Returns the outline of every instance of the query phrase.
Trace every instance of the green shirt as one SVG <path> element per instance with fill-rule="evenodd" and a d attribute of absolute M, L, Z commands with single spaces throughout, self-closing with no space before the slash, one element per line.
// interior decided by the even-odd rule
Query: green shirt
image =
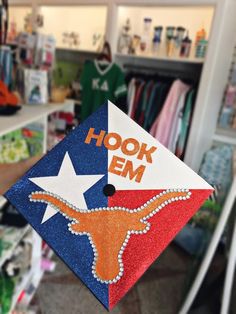
<path fill-rule="evenodd" d="M 88 61 L 85 63 L 83 71 L 81 75 L 80 83 L 82 94 L 82 98 L 81 119 L 84 120 L 100 106 L 103 105 L 105 101 L 109 100 L 115 102 L 120 97 L 125 95 L 127 91 L 123 73 L 119 66 L 114 63 L 105 64 L 103 65 L 99 63 L 96 59 L 95 61 Z"/>

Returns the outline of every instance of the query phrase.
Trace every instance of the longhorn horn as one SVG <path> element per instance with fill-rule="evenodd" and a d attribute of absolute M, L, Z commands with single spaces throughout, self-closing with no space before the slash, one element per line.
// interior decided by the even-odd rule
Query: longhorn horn
<path fill-rule="evenodd" d="M 139 217 L 137 218 L 143 219 L 147 219 L 151 217 L 165 206 L 172 202 L 185 200 L 190 198 L 191 192 L 185 189 L 173 189 L 171 190 L 167 190 L 155 196 L 150 200 L 138 209 L 138 211 L 134 214 Z"/>
<path fill-rule="evenodd" d="M 52 194 L 48 192 L 32 192 L 29 197 L 31 202 L 42 202 L 47 204 L 51 206 L 57 210 L 61 212 L 61 214 L 65 216 L 67 218 L 72 220 L 74 219 L 79 220 L 83 214 L 83 212 L 77 210 L 72 206 L 74 205 L 69 204 L 64 200 L 58 196 Z"/>

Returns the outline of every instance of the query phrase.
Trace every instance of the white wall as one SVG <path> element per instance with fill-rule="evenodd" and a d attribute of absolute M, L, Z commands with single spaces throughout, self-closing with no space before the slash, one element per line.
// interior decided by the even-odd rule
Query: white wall
<path fill-rule="evenodd" d="M 57 43 L 57 47 L 64 48 L 69 47 L 62 42 L 62 34 L 65 32 L 74 32 L 79 33 L 80 40 L 80 44 L 79 49 L 84 50 L 96 50 L 97 46 L 92 46 L 92 37 L 94 33 L 105 35 L 107 8 L 106 6 L 99 6 L 92 5 L 94 6 L 41 6 L 40 11 L 44 18 L 44 26 L 38 30 L 42 33 L 48 34 L 52 34 L 56 39 Z"/>
<path fill-rule="evenodd" d="M 26 16 L 26 15 L 31 13 L 32 9 L 30 6 L 10 6 L 9 9 L 9 17 L 10 23 L 14 21 L 17 25 L 17 32 L 20 32 L 24 30 L 24 19 Z M 9 25 L 10 27 L 10 24 Z"/>

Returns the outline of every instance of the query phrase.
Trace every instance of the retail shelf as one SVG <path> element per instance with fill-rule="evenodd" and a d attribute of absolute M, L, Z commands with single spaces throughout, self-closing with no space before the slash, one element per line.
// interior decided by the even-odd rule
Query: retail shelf
<path fill-rule="evenodd" d="M 3 238 L 3 242 L 6 242 L 12 244 L 5 249 L 3 249 L 0 259 L 0 268 L 1 268 L 5 261 L 10 258 L 15 250 L 15 249 L 24 236 L 30 229 L 31 228 L 28 224 L 27 226 L 23 228 L 7 227 L 2 227 L 8 230 L 4 233 Z"/>
<path fill-rule="evenodd" d="M 34 275 L 34 267 L 32 267 L 23 277 L 18 284 L 19 285 L 16 285 L 14 294 L 12 300 L 11 309 L 9 313 L 13 313 L 12 312 L 16 306 L 18 300 L 22 292 L 30 283 Z M 41 279 L 43 277 L 40 277 L 40 281 Z"/>
<path fill-rule="evenodd" d="M 231 129 L 227 129 L 221 128 L 218 127 L 213 137 L 213 140 L 217 142 L 220 142 L 233 145 L 236 145 L 236 130 Z"/>
<path fill-rule="evenodd" d="M 65 51 L 70 51 L 79 53 L 84 54 L 93 54 L 98 55 L 99 53 L 99 52 L 95 50 L 83 49 L 78 48 L 66 47 L 56 47 L 56 50 Z"/>
<path fill-rule="evenodd" d="M 27 289 L 29 287 L 30 283 L 32 283 L 34 287 L 30 287 L 30 294 L 27 295 L 27 297 L 24 297 L 23 303 L 26 308 L 28 307 L 39 285 L 44 274 L 44 271 L 42 270 L 41 269 L 37 277 L 38 278 L 32 278 L 32 280 L 33 282 L 29 282 L 26 288 Z"/>
<path fill-rule="evenodd" d="M 16 306 L 20 296 L 23 290 L 25 291 L 23 298 L 20 302 L 21 307 L 26 308 L 28 307 L 42 279 L 45 272 L 44 270 L 40 269 L 41 270 L 35 272 L 35 270 L 34 265 L 31 270 L 23 276 L 22 280 L 20 281 L 15 290 L 15 292 L 12 301 L 11 310 L 12 308 L 13 311 Z"/>
<path fill-rule="evenodd" d="M 8 117 L 2 116 L 0 118 L 0 136 L 8 133 L 15 130 L 19 129 L 24 126 L 31 123 L 39 120 L 57 111 L 59 111 L 63 110 L 67 107 L 71 107 L 73 105 L 73 101 L 69 100 L 63 103 L 59 104 L 36 105 L 23 105 L 21 110 L 16 114 L 12 116 L 6 116 Z"/>
<path fill-rule="evenodd" d="M 144 55 L 133 55 L 117 53 L 116 52 L 115 57 L 118 58 L 126 59 L 128 62 L 138 60 L 142 60 L 165 61 L 172 62 L 187 63 L 202 64 L 204 63 L 204 59 L 200 58 L 188 57 L 190 58 L 174 57 L 162 56 Z"/>

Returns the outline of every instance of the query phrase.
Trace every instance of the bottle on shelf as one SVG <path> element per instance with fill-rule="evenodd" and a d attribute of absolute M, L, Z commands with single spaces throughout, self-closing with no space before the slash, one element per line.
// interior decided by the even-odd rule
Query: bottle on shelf
<path fill-rule="evenodd" d="M 134 36 L 133 34 L 131 45 L 131 49 L 130 53 L 132 54 L 136 54 L 138 51 L 140 46 L 141 38 L 140 36 L 135 34 Z"/>
<path fill-rule="evenodd" d="M 169 38 L 169 37 L 173 37 L 174 35 L 175 27 L 173 26 L 167 26 L 166 29 L 166 40 L 170 39 Z"/>
<path fill-rule="evenodd" d="M 118 52 L 123 54 L 127 54 L 131 52 L 130 50 L 131 50 L 132 39 L 129 33 L 131 28 L 130 20 L 128 19 L 127 18 L 126 23 L 122 28 L 122 31 L 120 37 L 119 36 L 118 47 Z"/>
<path fill-rule="evenodd" d="M 167 46 L 167 56 L 169 57 L 173 57 L 175 50 L 175 43 L 176 37 L 174 36 L 169 36 Z"/>
<path fill-rule="evenodd" d="M 173 56 L 174 50 L 174 43 L 175 39 L 174 37 L 175 27 L 171 26 L 167 26 L 166 29 L 166 55 L 169 57 Z"/>
<path fill-rule="evenodd" d="M 142 33 L 140 45 L 140 49 L 142 53 L 149 53 L 150 51 L 150 37 L 151 27 L 152 19 L 150 18 L 144 18 L 143 25 L 143 33 Z"/>
<path fill-rule="evenodd" d="M 205 40 L 206 38 L 206 31 L 203 26 L 199 31 L 197 31 L 195 39 L 195 46 L 197 46 L 199 41 L 201 40 Z"/>
<path fill-rule="evenodd" d="M 197 58 L 203 58 L 205 57 L 208 43 L 208 41 L 204 39 L 200 39 L 202 40 L 198 41 L 198 43 L 196 47 L 195 56 Z"/>
<path fill-rule="evenodd" d="M 187 34 L 186 36 L 183 40 L 181 44 L 180 51 L 180 57 L 183 57 L 188 58 L 190 54 L 191 49 L 192 41 L 189 37 L 188 31 L 187 30 Z"/>
<path fill-rule="evenodd" d="M 180 49 L 181 44 L 184 38 L 184 36 L 186 29 L 184 27 L 180 26 L 176 28 L 176 36 L 175 45 L 177 49 Z"/>
<path fill-rule="evenodd" d="M 157 52 L 158 52 L 161 41 L 161 37 L 163 28 L 162 26 L 157 26 L 155 27 L 154 28 L 153 46 L 153 54 L 157 54 Z"/>

